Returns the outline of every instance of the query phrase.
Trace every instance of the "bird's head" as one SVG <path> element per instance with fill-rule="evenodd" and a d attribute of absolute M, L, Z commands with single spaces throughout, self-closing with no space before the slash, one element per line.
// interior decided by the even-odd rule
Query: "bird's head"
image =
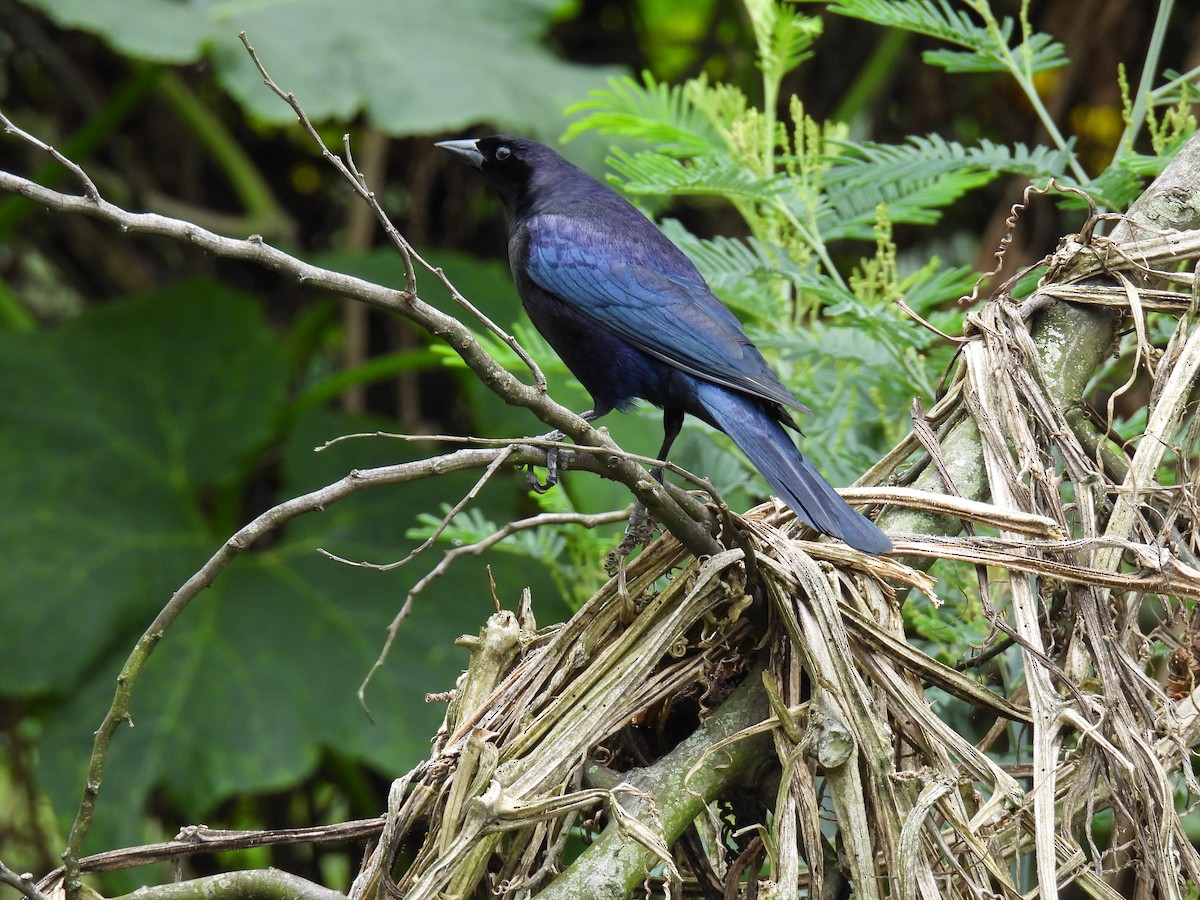
<path fill-rule="evenodd" d="M 548 147 L 530 139 L 506 135 L 496 135 L 487 138 L 441 141 L 435 145 L 454 154 L 480 172 L 502 200 L 510 216 L 521 219 L 550 200 L 560 201 L 572 192 L 572 185 L 594 182 L 592 178 Z"/>

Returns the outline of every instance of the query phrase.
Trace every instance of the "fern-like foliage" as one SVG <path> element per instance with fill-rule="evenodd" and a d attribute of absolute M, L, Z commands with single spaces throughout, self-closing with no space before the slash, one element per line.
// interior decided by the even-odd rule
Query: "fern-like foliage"
<path fill-rule="evenodd" d="M 927 51 L 921 55 L 924 61 L 952 73 L 980 73 L 1008 71 L 1010 67 L 1002 56 L 990 53 L 981 52 L 978 47 L 968 51 L 959 51 L 944 49 Z M 1067 61 L 1063 45 L 1044 33 L 1037 33 L 1030 36 L 1018 49 L 1026 60 L 1028 74 L 1036 74 L 1065 65 Z M 1002 26 L 1000 46 L 1006 46 L 1011 32 L 1011 20 L 1005 19 Z"/>
<path fill-rule="evenodd" d="M 746 5 L 754 30 L 759 52 L 759 62 L 769 83 L 777 83 L 789 72 L 793 70 L 812 54 L 810 48 L 822 31 L 822 24 L 819 19 L 795 14 L 791 7 L 769 0 L 747 0 Z"/>
<path fill-rule="evenodd" d="M 947 333 L 954 334 L 960 331 L 963 312 L 954 307 L 944 313 L 938 312 L 950 302 L 969 294 L 978 275 L 968 266 L 944 266 L 936 257 L 899 284 L 906 302 L 911 308 L 933 320 L 938 327 Z M 927 333 L 924 338 L 932 343 L 936 337 Z"/>
<path fill-rule="evenodd" d="M 1029 148 L 1022 144 L 1004 146 L 985 141 L 971 148 L 935 135 L 910 137 L 906 143 L 898 145 L 840 142 L 842 152 L 823 178 L 825 201 L 817 217 L 822 236 L 828 240 L 869 238 L 878 205 L 886 205 L 890 221 L 923 225 L 937 223 L 943 209 L 969 191 L 986 184 L 1001 174 L 1018 174 L 1037 179 L 1063 177 L 1067 163 L 1067 153 L 1048 147 Z"/>
<path fill-rule="evenodd" d="M 1064 65 L 1067 61 L 1063 45 L 1044 33 L 1030 33 L 1022 26 L 1022 39 L 1014 48 L 1012 41 L 1016 24 L 1010 16 L 997 20 L 984 0 L 967 0 L 965 5 L 978 16 L 979 21 L 965 9 L 956 9 L 949 0 L 839 0 L 827 8 L 831 12 L 932 37 L 966 49 L 962 51 L 936 50 L 924 54 L 925 61 L 953 72 L 1011 72 L 1014 59 L 1019 59 L 1024 73 L 1030 75 Z"/>
<path fill-rule="evenodd" d="M 904 144 L 895 144 L 839 142 L 843 152 L 825 175 L 825 186 L 857 191 L 879 181 L 924 181 L 952 171 L 964 169 L 983 169 L 1021 174 L 1033 177 L 1048 177 L 1062 174 L 1064 162 L 1063 154 L 1044 146 L 1032 150 L 1021 144 L 1002 146 L 986 141 L 972 147 L 934 135 L 909 137 Z"/>
<path fill-rule="evenodd" d="M 608 88 L 591 91 L 587 99 L 570 107 L 566 114 L 583 116 L 570 125 L 564 136 L 564 141 L 591 129 L 602 134 L 616 134 L 641 140 L 659 147 L 663 152 L 679 158 L 692 158 L 719 150 L 723 142 L 704 114 L 691 103 L 684 86 L 670 86 L 656 81 L 650 73 L 645 72 L 640 83 L 629 77 L 609 79 Z"/>
<path fill-rule="evenodd" d="M 828 187 L 825 202 L 818 214 L 817 221 L 821 236 L 828 241 L 849 239 L 866 240 L 870 238 L 877 208 L 884 206 L 892 220 L 899 223 L 919 225 L 934 225 L 941 219 L 942 210 L 966 193 L 989 183 L 995 178 L 996 173 L 975 169 L 944 171 L 937 175 L 916 176 L 890 181 L 868 182 L 849 190 L 836 185 Z"/>
<path fill-rule="evenodd" d="M 1146 176 L 1156 175 L 1155 166 L 1144 166 L 1145 158 L 1135 154 L 1126 154 L 1119 157 L 1098 176 L 1080 187 L 1096 204 L 1113 209 L 1124 209 L 1143 191 Z M 1086 205 L 1082 199 L 1067 197 L 1062 202 L 1065 207 L 1082 208 Z M 1166 160 L 1160 157 L 1151 157 L 1159 161 L 1159 165 L 1165 164 Z"/>
<path fill-rule="evenodd" d="M 1195 103 L 1197 98 L 1200 94 L 1200 65 L 1185 73 L 1181 73 L 1174 69 L 1168 68 L 1163 72 L 1164 84 L 1154 89 L 1151 93 L 1152 103 L 1157 106 Z"/>
<path fill-rule="evenodd" d="M 768 202 L 785 187 L 779 178 L 760 176 L 726 155 L 717 154 L 686 161 L 676 159 L 659 152 L 644 152 L 633 154 L 617 149 L 610 158 L 610 164 L 626 191 L 632 194 L 683 196 L 714 196 L 747 201 Z"/>

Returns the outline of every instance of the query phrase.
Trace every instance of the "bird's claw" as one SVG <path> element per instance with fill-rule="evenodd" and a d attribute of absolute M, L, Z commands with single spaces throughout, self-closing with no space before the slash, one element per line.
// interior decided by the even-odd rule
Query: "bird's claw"
<path fill-rule="evenodd" d="M 621 541 L 606 557 L 605 566 L 610 575 L 615 572 L 621 561 L 628 556 L 636 548 L 640 546 L 645 547 L 653 535 L 654 529 L 654 523 L 645 506 L 639 500 L 635 505 L 627 523 L 626 529 Z"/>
<path fill-rule="evenodd" d="M 532 465 L 527 468 L 526 479 L 530 488 L 538 494 L 544 493 L 556 486 L 559 480 L 559 470 L 560 448 L 550 446 L 546 451 L 546 460 L 547 476 L 545 482 L 541 481 L 536 474 Z M 560 441 L 564 438 L 564 434 L 558 430 L 543 436 L 538 440 Z"/>
<path fill-rule="evenodd" d="M 646 545 L 653 535 L 654 523 L 646 507 L 638 501 L 628 521 L 626 530 L 622 542 L 622 546 L 627 546 L 631 549 L 639 545 Z"/>
<path fill-rule="evenodd" d="M 547 477 L 545 483 L 540 480 L 532 464 L 528 466 L 525 475 L 527 483 L 530 489 L 539 494 L 545 493 L 553 488 L 558 483 L 557 460 L 557 453 L 552 451 L 547 453 Z M 553 453 L 553 463 L 552 465 L 551 453 Z"/>

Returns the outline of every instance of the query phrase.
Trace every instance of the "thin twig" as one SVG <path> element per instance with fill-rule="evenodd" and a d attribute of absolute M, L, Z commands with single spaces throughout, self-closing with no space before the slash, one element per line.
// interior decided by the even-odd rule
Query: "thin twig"
<path fill-rule="evenodd" d="M 434 543 L 466 505 L 476 498 L 481 490 L 492 478 L 499 469 L 508 462 L 516 448 L 510 445 L 502 447 L 469 491 L 447 512 L 428 538 L 401 559 L 388 563 L 372 563 L 364 561 L 352 561 L 324 549 L 316 548 L 318 552 L 330 559 L 352 567 L 366 568 L 382 572 L 390 571 L 404 566 Z"/>
<path fill-rule="evenodd" d="M 17 873 L 7 867 L 4 863 L 0 860 L 0 884 L 6 884 L 20 892 L 28 900 L 50 900 L 50 898 L 39 889 L 31 873 Z"/>
<path fill-rule="evenodd" d="M 514 351 L 529 369 L 538 389 L 544 393 L 547 387 L 546 379 L 536 362 L 512 335 L 508 334 L 463 296 L 451 282 L 442 269 L 426 262 L 399 232 L 379 203 L 375 192 L 370 189 L 365 178 L 355 165 L 350 150 L 349 134 L 344 135 L 345 160 L 332 152 L 312 123 L 294 93 L 286 92 L 276 84 L 250 44 L 246 32 L 240 32 L 239 37 L 268 88 L 288 104 L 296 114 L 300 124 L 328 162 L 342 175 L 358 196 L 368 203 L 389 239 L 400 254 L 405 267 L 407 292 L 416 293 L 416 277 L 413 265 L 414 259 L 437 278 L 454 300 Z"/>
<path fill-rule="evenodd" d="M 220 830 L 201 825 L 182 828 L 174 840 L 102 852 L 81 858 L 79 862 L 81 872 L 95 873 L 118 871 L 184 858 L 189 856 L 272 846 L 340 842 L 370 838 L 380 833 L 384 826 L 384 816 L 348 821 L 327 825 L 288 829 L 248 830 Z M 39 884 L 46 890 L 61 878 L 65 869 L 60 867 L 44 875 Z"/>
<path fill-rule="evenodd" d="M 365 677 L 357 692 L 360 701 L 366 709 L 365 692 L 375 674 L 385 663 L 401 626 L 409 615 L 416 598 L 431 582 L 442 576 L 458 557 L 466 555 L 479 555 L 513 534 L 550 525 L 580 525 L 587 528 L 595 528 L 621 521 L 628 517 L 629 509 L 591 515 L 578 513 L 543 513 L 507 524 L 480 541 L 451 549 L 443 557 L 436 567 L 421 578 L 408 593 L 399 611 L 387 628 L 387 636 L 380 653 Z M 426 546 L 436 538 L 435 533 L 421 546 Z"/>
<path fill-rule="evenodd" d="M 367 438 L 383 438 L 405 442 L 458 444 L 467 446 L 492 447 L 526 446 L 544 449 L 556 449 L 628 460 L 652 468 L 661 468 L 685 479 L 710 496 L 715 504 L 721 503 L 720 497 L 710 480 L 695 474 L 673 462 L 616 448 L 581 445 L 544 437 L 496 438 L 443 434 L 428 434 L 412 435 L 400 433 L 378 431 L 353 433 L 332 438 L 314 449 L 319 452 L 346 441 Z M 559 462 L 559 471 L 567 471 L 572 467 L 565 455 Z"/>
<path fill-rule="evenodd" d="M 4 132 L 15 136 L 23 141 L 48 154 L 57 162 L 69 171 L 80 183 L 84 190 L 84 196 L 89 200 L 95 203 L 99 203 L 101 199 L 99 191 L 94 182 L 78 164 L 67 158 L 54 147 L 15 125 L 4 113 L 0 110 L 0 123 L 4 128 Z"/>

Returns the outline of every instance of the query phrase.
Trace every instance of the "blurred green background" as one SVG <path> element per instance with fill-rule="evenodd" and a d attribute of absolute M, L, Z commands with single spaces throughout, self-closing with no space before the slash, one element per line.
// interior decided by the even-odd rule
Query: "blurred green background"
<path fill-rule="evenodd" d="M 898 295 L 953 332 L 976 271 L 987 271 L 1009 207 L 1030 177 L 1052 174 L 1091 185 L 1118 206 L 1141 187 L 1162 150 L 1142 134 L 1117 167 L 1124 120 L 1118 66 L 1138 75 L 1154 25 L 1155 5 L 1127 0 L 1049 0 L 1034 5 L 1032 26 L 1064 43 L 1066 54 L 1027 74 L 1048 115 L 1070 137 L 1058 148 L 1020 90 L 999 70 L 959 76 L 921 56 L 946 45 L 936 38 L 801 6 L 814 23 L 773 78 L 761 65 L 761 20 L 730 0 L 359 0 L 253 5 L 157 0 L 0 0 L 0 110 L 84 166 L 111 202 L 181 217 L 235 238 L 255 233 L 312 262 L 402 287 L 403 267 L 374 222 L 259 78 L 236 36 L 244 29 L 276 81 L 298 98 L 335 150 L 349 132 L 357 161 L 401 232 L 474 303 L 536 351 L 559 401 L 582 411 L 588 399 L 524 323 L 507 273 L 503 216 L 480 181 L 432 146 L 434 140 L 510 130 L 557 145 L 572 122 L 586 124 L 562 151 L 599 176 L 608 169 L 688 250 L 816 415 L 805 422 L 806 450 L 838 485 L 852 480 L 904 433 L 912 395 L 928 403 L 951 352 L 892 305 Z M 379 431 L 507 437 L 540 433 L 545 426 L 487 393 L 430 338 L 393 319 L 250 266 L 0 196 L 0 824 L 0 855 L 16 870 L 52 869 L 77 805 L 91 740 L 129 647 L 176 588 L 238 528 L 270 506 L 357 469 L 431 455 L 439 444 L 359 438 L 315 454 L 313 448 L 342 434 Z M 474 481 L 470 475 L 366 492 L 290 524 L 234 563 L 190 608 L 148 664 L 133 700 L 133 727 L 119 731 L 87 851 L 164 839 L 189 822 L 234 828 L 300 825 L 379 815 L 389 781 L 425 756 L 443 710 L 424 695 L 451 688 L 467 657 L 452 639 L 479 628 L 493 608 L 487 565 L 500 603 L 512 608 L 528 586 L 540 624 L 559 621 L 599 583 L 599 561 L 621 531 L 532 534 L 458 563 L 420 595 L 387 664 L 367 689 L 371 721 L 354 696 L 407 593 L 446 550 L 541 509 L 596 512 L 626 505 L 624 490 L 579 473 L 544 498 L 531 497 L 519 472 L 498 476 L 443 543 L 396 572 L 349 568 L 317 553 L 382 563 L 401 558 Z M 811 160 L 851 147 L 821 189 L 820 240 L 788 243 L 773 188 L 718 168 L 652 168 L 647 154 L 716 159 L 723 117 L 697 114 L 719 83 L 802 131 L 792 96 L 826 133 Z M 689 427 L 676 461 L 713 479 L 735 506 L 766 495 L 757 477 L 709 430 Z M 244 864 L 271 863 L 343 887 L 357 860 L 357 848 L 257 850 Z M 1045 204 L 1027 215 L 1005 272 L 1039 258 L 1080 221 L 1078 211 Z M 30 145 L 4 137 L 0 166 L 74 192 L 69 176 Z M 1200 16 L 1177 9 L 1162 58 L 1183 71 L 1195 65 Z M 662 432 L 650 410 L 605 422 L 625 448 L 652 454 Z M 912 612 L 920 636 L 962 645 L 987 633 L 986 624 L 959 615 L 956 626 Z M 456 308 L 434 277 L 420 276 L 419 294 L 448 312 Z M 902 190 L 876 197 L 882 163 Z M 238 863 L 193 858 L 194 875 Z M 948 585 L 951 601 L 969 608 L 968 586 Z M 988 140 L 1016 149 L 969 156 Z M 997 15 L 1017 15 L 1019 3 L 995 2 Z"/>

